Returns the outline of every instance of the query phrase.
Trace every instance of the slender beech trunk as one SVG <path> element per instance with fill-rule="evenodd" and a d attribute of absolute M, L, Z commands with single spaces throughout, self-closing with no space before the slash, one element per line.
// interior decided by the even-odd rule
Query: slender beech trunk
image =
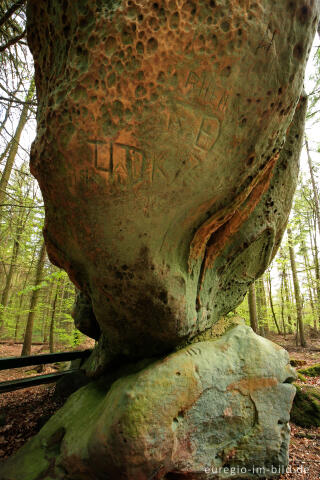
<path fill-rule="evenodd" d="M 11 100 L 6 108 L 6 113 L 4 118 L 0 125 L 0 133 L 1 135 L 2 131 L 4 128 L 8 119 L 9 119 L 10 112 L 12 107 L 12 102 Z M 1 162 L 5 156 L 6 155 L 1 154 L 0 156 Z"/>
<path fill-rule="evenodd" d="M 258 322 L 257 318 L 256 299 L 255 287 L 254 283 L 252 283 L 249 288 L 248 299 L 248 303 L 250 315 L 250 325 L 254 332 L 258 334 Z"/>
<path fill-rule="evenodd" d="M 20 140 L 22 132 L 24 128 L 28 118 L 29 104 L 25 103 L 23 107 L 17 128 L 13 137 L 10 143 L 10 147 L 6 162 L 0 181 L 0 207 L 4 203 L 6 196 L 6 192 L 11 173 L 16 155 L 18 150 Z M 32 80 L 26 98 L 26 102 L 31 100 L 33 96 L 35 88 L 35 84 L 33 78 Z"/>
<path fill-rule="evenodd" d="M 320 215 L 319 202 L 318 191 L 316 186 L 316 182 L 314 177 L 312 161 L 309 148 L 307 137 L 305 135 L 305 141 L 307 154 L 309 170 L 312 184 L 313 191 L 314 203 L 316 217 L 319 234 L 320 234 Z"/>
<path fill-rule="evenodd" d="M 315 302 L 318 304 L 315 307 L 311 286 L 313 282 L 312 281 L 310 273 L 310 266 L 309 261 L 307 257 L 307 252 L 305 244 L 304 245 L 303 252 L 304 264 L 306 272 L 307 280 L 307 284 L 309 295 L 310 303 L 312 314 L 314 326 L 314 330 L 317 331 L 317 321 L 320 317 L 320 313 L 319 308 L 320 307 L 319 302 Z"/>
<path fill-rule="evenodd" d="M 18 334 L 20 323 L 21 317 L 20 310 L 21 312 L 24 297 L 23 294 L 20 296 L 19 305 L 19 313 L 17 314 L 15 326 L 14 340 L 16 343 L 18 338 Z M 26 284 L 27 283 L 23 284 L 26 285 Z M 25 286 L 24 287 L 25 289 Z"/>
<path fill-rule="evenodd" d="M 16 319 L 15 332 L 15 342 L 17 341 L 18 337 L 18 331 L 21 319 L 21 311 L 24 298 L 24 297 L 23 293 L 20 298 L 19 307 L 19 312 Z M 29 267 L 25 277 L 22 290 L 24 290 L 29 280 L 29 276 L 33 266 L 35 257 L 36 250 L 36 246 L 33 250 L 31 261 L 29 265 Z"/>
<path fill-rule="evenodd" d="M 295 255 L 293 247 L 292 234 L 291 230 L 289 227 L 287 231 L 288 233 L 289 250 L 292 273 L 294 287 L 295 299 L 296 303 L 297 319 L 297 335 L 299 330 L 300 343 L 302 347 L 306 347 L 307 343 L 306 342 L 304 331 L 304 327 L 302 315 L 302 305 L 300 291 L 299 283 L 297 273 Z"/>
<path fill-rule="evenodd" d="M 299 221 L 300 237 L 301 248 L 301 252 L 304 262 L 307 280 L 307 286 L 309 294 L 310 303 L 314 324 L 314 328 L 317 332 L 317 319 L 320 318 L 320 302 L 314 301 L 312 290 L 312 285 L 315 283 L 311 277 L 310 270 L 311 270 L 308 255 L 308 251 L 304 237 L 302 229 L 301 221 Z"/>
<path fill-rule="evenodd" d="M 0 312 L 0 333 L 2 333 L 4 328 L 4 316 L 6 308 L 8 304 L 10 288 L 11 288 L 12 280 L 14 273 L 19 252 L 20 248 L 20 241 L 23 230 L 22 213 L 20 212 L 17 222 L 17 226 L 11 258 L 9 269 L 6 279 L 5 285 L 2 294 L 1 299 L 2 309 Z"/>
<path fill-rule="evenodd" d="M 281 335 L 282 333 L 278 323 L 277 318 L 275 314 L 273 302 L 272 294 L 271 277 L 269 272 L 267 275 L 267 276 L 269 295 L 269 299 L 272 315 L 273 319 L 277 329 L 278 333 Z"/>
<path fill-rule="evenodd" d="M 320 325 L 320 274 L 319 257 L 318 246 L 316 229 L 316 225 L 313 226 L 315 226 L 313 238 L 314 250 L 314 263 L 316 279 L 316 283 L 317 301 L 317 308 L 319 315 L 319 327 Z M 314 218 L 314 224 L 316 223 Z"/>
<path fill-rule="evenodd" d="M 50 353 L 54 353 L 54 327 L 56 308 L 57 302 L 60 284 L 59 279 L 56 286 L 56 289 L 52 307 L 52 312 L 50 324 L 49 335 L 49 345 Z"/>
<path fill-rule="evenodd" d="M 261 312 L 262 312 L 261 298 L 260 287 L 259 283 L 260 279 L 259 279 L 257 280 L 256 280 L 254 285 L 255 285 L 256 302 L 257 312 L 257 322 L 259 326 L 259 334 L 263 336 L 265 336 L 264 325 L 262 318 Z"/>
<path fill-rule="evenodd" d="M 46 312 L 44 318 L 44 320 L 42 326 L 42 332 L 43 342 L 44 344 L 48 343 L 48 328 L 49 322 L 48 320 L 50 316 L 51 318 L 50 312 L 52 315 L 52 303 L 55 295 L 52 287 L 51 287 L 48 295 L 46 301 L 47 305 Z M 50 327 L 49 325 L 49 329 L 50 331 Z"/>
<path fill-rule="evenodd" d="M 312 218 L 308 215 L 309 236 L 314 267 L 316 279 L 314 283 L 316 287 L 312 289 L 315 291 L 316 305 L 316 309 L 319 315 L 318 322 L 320 328 L 320 276 L 319 259 L 317 239 L 317 229 L 315 212 L 313 212 Z"/>
<path fill-rule="evenodd" d="M 39 289 L 32 290 L 29 313 L 25 333 L 23 346 L 21 356 L 31 355 L 32 336 L 33 332 L 33 327 L 35 315 L 35 311 L 37 304 L 39 296 Z M 36 288 L 41 283 L 43 274 L 43 270 L 45 261 L 46 250 L 44 241 L 43 240 L 41 247 L 37 264 L 36 273 L 35 284 Z"/>
<path fill-rule="evenodd" d="M 284 287 L 286 304 L 287 308 L 286 311 L 287 311 L 287 315 L 288 329 L 290 334 L 294 333 L 293 332 L 293 329 L 291 313 L 291 301 L 289 291 L 288 281 L 286 267 L 287 266 L 283 265 L 283 272 L 282 270 L 283 276 L 283 283 Z"/>
<path fill-rule="evenodd" d="M 63 306 L 64 298 L 66 285 L 67 283 L 67 279 L 63 277 L 61 291 L 61 295 L 58 310 L 59 327 L 63 329 L 63 325 L 61 324 L 62 320 L 61 321 Z"/>
<path fill-rule="evenodd" d="M 265 291 L 264 284 L 263 275 L 262 277 L 261 277 L 255 282 L 256 292 L 257 303 L 258 317 L 258 323 L 259 327 L 260 335 L 265 336 L 268 330 L 267 313 L 267 304 Z"/>
<path fill-rule="evenodd" d="M 284 302 L 283 285 L 283 276 L 281 279 L 280 291 L 281 299 L 281 314 L 282 324 L 283 328 L 284 336 L 286 336 L 286 328 L 284 312 Z"/>

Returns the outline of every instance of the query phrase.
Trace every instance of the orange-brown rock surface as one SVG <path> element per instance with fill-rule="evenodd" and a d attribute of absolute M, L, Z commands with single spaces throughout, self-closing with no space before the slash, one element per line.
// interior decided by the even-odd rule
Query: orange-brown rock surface
<path fill-rule="evenodd" d="M 98 364 L 119 356 L 138 357 L 162 353 L 205 330 L 241 301 L 249 285 L 266 267 L 278 245 L 287 219 L 297 176 L 297 164 L 301 142 L 305 106 L 300 102 L 306 61 L 318 21 L 318 10 L 315 0 L 292 1 L 250 0 L 160 0 L 156 2 L 133 0 L 94 0 L 42 2 L 28 0 L 28 39 L 35 61 L 37 90 L 39 103 L 37 140 L 33 146 L 31 168 L 41 186 L 46 207 L 45 239 L 51 260 L 67 271 L 92 308 L 101 331 Z M 250 273 L 243 265 L 250 263 Z"/>

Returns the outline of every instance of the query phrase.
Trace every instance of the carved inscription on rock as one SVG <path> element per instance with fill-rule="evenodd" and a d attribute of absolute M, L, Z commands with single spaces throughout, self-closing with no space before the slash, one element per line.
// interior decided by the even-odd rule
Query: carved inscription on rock
<path fill-rule="evenodd" d="M 220 129 L 220 122 L 217 118 L 213 117 L 204 116 L 202 119 L 198 134 L 195 142 L 196 146 L 205 151 L 210 151 L 214 145 L 219 135 Z"/>
<path fill-rule="evenodd" d="M 89 143 L 95 144 L 94 159 L 94 165 L 97 170 L 108 173 L 109 180 L 115 183 L 123 184 L 128 183 L 135 184 L 143 180 L 147 165 L 146 155 L 143 150 L 134 146 L 124 144 L 110 141 L 108 142 L 100 140 L 90 140 Z"/>
<path fill-rule="evenodd" d="M 170 156 L 178 157 L 184 157 L 183 162 L 185 173 L 204 162 L 219 138 L 221 127 L 221 122 L 228 106 L 229 96 L 225 89 L 218 88 L 214 79 L 207 72 L 199 73 L 190 70 L 183 79 L 183 86 L 171 102 L 167 115 L 167 131 L 171 137 L 171 141 L 167 143 L 172 145 L 172 151 L 168 152 L 165 145 L 163 153 L 159 152 L 155 155 L 148 153 L 142 148 L 119 141 L 100 139 L 89 139 L 89 143 L 94 146 L 93 160 L 92 164 L 98 172 L 103 172 L 103 176 L 109 184 L 118 185 L 138 185 L 144 183 L 150 184 L 157 178 L 170 180 L 166 170 L 165 162 L 170 162 Z"/>
<path fill-rule="evenodd" d="M 191 71 L 188 75 L 186 82 L 185 87 L 187 91 L 187 98 L 191 100 L 197 101 L 197 100 L 209 105 L 217 112 L 225 113 L 227 109 L 229 100 L 229 94 L 223 89 L 217 87 L 215 80 L 205 73 L 199 75 L 195 72 Z"/>

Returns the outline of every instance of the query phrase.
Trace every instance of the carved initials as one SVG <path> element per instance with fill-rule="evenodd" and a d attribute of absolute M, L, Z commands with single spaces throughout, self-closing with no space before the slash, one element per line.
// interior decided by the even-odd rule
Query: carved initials
<path fill-rule="evenodd" d="M 110 179 L 117 183 L 136 183 L 143 179 L 146 168 L 146 160 L 144 152 L 140 149 L 129 145 L 118 143 L 106 142 L 99 140 L 90 140 L 89 143 L 93 143 L 95 146 L 94 163 L 96 169 L 110 174 Z"/>
<path fill-rule="evenodd" d="M 187 87 L 189 86 L 192 93 L 202 99 L 211 104 L 218 110 L 222 112 L 226 110 L 229 98 L 229 95 L 224 91 L 222 91 L 215 86 L 215 81 L 207 77 L 205 72 L 201 78 L 196 72 L 191 71 L 188 76 L 185 86 Z"/>
<path fill-rule="evenodd" d="M 219 135 L 220 131 L 220 123 L 218 119 L 214 117 L 203 117 L 198 134 L 196 140 L 195 144 L 201 149 L 206 151 L 210 151 L 214 145 Z"/>

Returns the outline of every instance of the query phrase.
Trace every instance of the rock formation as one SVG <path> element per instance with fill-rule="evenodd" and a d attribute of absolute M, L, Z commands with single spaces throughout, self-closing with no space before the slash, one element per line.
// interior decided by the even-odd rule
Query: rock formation
<path fill-rule="evenodd" d="M 277 251 L 286 224 L 296 184 L 306 105 L 302 91 L 305 66 L 318 22 L 319 6 L 315 0 L 160 0 L 156 2 L 137 0 L 92 0 L 43 2 L 28 0 L 28 41 L 34 57 L 39 105 L 37 138 L 32 149 L 31 168 L 40 185 L 46 208 L 45 240 L 51 261 L 65 270 L 81 292 L 74 314 L 76 323 L 85 333 L 100 339 L 85 367 L 89 376 L 107 375 L 112 367 L 168 354 L 184 345 L 193 344 L 199 360 L 188 358 L 187 351 L 167 357 L 164 372 L 159 362 L 101 392 L 102 401 L 90 393 L 97 383 L 73 395 L 64 411 L 74 413 L 88 394 L 97 407 L 90 406 L 92 437 L 85 436 L 74 452 L 78 467 L 63 462 L 70 478 L 108 478 L 138 479 L 159 478 L 172 472 L 182 478 L 211 478 L 198 471 L 200 463 L 213 452 L 229 451 L 229 428 L 237 428 L 234 464 L 248 464 L 259 449 L 262 466 L 286 463 L 288 441 L 284 426 L 272 427 L 262 448 L 255 425 L 262 425 L 264 413 L 256 405 L 250 389 L 255 377 L 271 405 L 278 402 L 274 419 L 286 424 L 293 388 L 279 385 L 286 379 L 274 356 L 251 371 L 235 365 L 234 353 L 219 371 L 217 348 L 223 348 L 224 337 L 212 344 L 201 344 L 198 339 L 241 302 L 251 282 L 261 275 Z M 202 368 L 225 376 L 229 386 L 239 381 L 248 387 L 234 388 L 234 398 L 221 387 L 211 394 L 219 419 L 212 418 L 204 392 L 212 386 Z M 130 436 L 115 457 L 112 449 L 120 446 L 122 435 L 112 419 L 128 416 L 131 408 L 137 408 L 136 418 L 130 420 Z M 166 375 L 170 396 L 161 408 L 163 391 L 155 389 L 151 404 L 142 390 L 153 383 L 160 368 L 159 375 Z M 265 344 L 236 326 L 234 335 L 263 353 Z M 100 473 L 80 469 L 79 458 L 84 459 L 91 455 Z M 192 411 L 192 419 L 179 418 L 179 408 Z M 78 420 L 60 428 L 82 431 Z M 25 478 L 60 478 L 56 472 Z M 180 379 L 173 371 L 176 361 L 184 372 Z M 198 425 L 204 430 L 208 421 L 206 436 L 191 431 Z M 110 400 L 113 395 L 122 404 L 113 411 Z M 128 469 L 118 473 L 123 460 L 128 458 Z M 152 404 L 159 419 L 151 423 Z M 257 439 L 246 440 L 248 431 L 254 431 Z M 142 392 L 139 401 L 134 397 L 135 388 Z"/>
<path fill-rule="evenodd" d="M 290 365 L 287 352 L 257 335 L 247 326 L 237 326 L 215 341 L 200 342 L 185 348 L 130 375 L 124 375 L 110 387 L 112 380 L 103 378 L 79 390 L 50 421 L 35 438 L 18 453 L 9 469 L 12 479 L 20 479 L 20 472 L 24 471 L 23 480 L 72 478 L 86 480 L 133 479 L 138 480 L 161 479 L 205 479 L 216 478 L 216 472 L 226 473 L 226 477 L 235 472 L 246 473 L 245 479 L 255 475 L 255 469 L 261 468 L 260 476 L 273 475 L 272 468 L 286 465 L 289 434 L 288 423 L 295 387 L 287 383 L 295 378 L 295 371 Z"/>
<path fill-rule="evenodd" d="M 37 138 L 32 151 L 31 169 L 41 186 L 46 207 L 45 239 L 51 260 L 64 269 L 90 302 L 101 331 L 99 360 L 105 364 L 120 357 L 140 358 L 165 352 L 208 328 L 241 301 L 250 283 L 264 270 L 278 246 L 287 218 L 296 179 L 296 167 L 304 114 L 297 112 L 292 138 L 280 163 L 279 157 L 300 99 L 306 60 L 317 25 L 317 7 L 314 1 L 226 1 L 163 0 L 158 2 L 90 0 L 74 3 L 59 1 L 48 4 L 31 0 L 28 4 L 28 39 L 35 61 L 39 105 Z M 269 184 L 276 171 L 279 185 L 272 189 Z M 250 273 L 240 266 L 249 259 Z M 254 213 L 265 192 L 259 215 Z"/>

